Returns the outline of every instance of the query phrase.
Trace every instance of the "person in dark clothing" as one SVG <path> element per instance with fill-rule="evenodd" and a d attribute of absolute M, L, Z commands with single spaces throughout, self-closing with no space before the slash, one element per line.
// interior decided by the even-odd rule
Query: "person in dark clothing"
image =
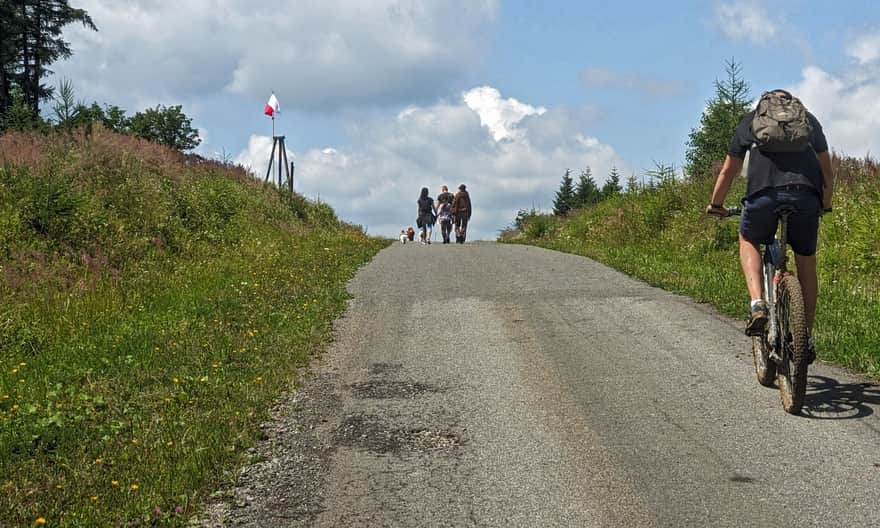
<path fill-rule="evenodd" d="M 448 186 L 444 185 L 441 188 L 441 193 L 437 197 L 436 209 L 439 210 L 441 205 L 444 203 L 452 204 L 454 198 L 453 194 L 448 191 Z"/>
<path fill-rule="evenodd" d="M 819 217 L 824 212 L 830 212 L 834 181 L 831 159 L 826 138 L 819 122 L 810 112 L 805 113 L 812 130 L 809 143 L 804 151 L 788 152 L 764 152 L 758 146 L 751 126 L 756 111 L 752 111 L 743 118 L 736 130 L 727 155 L 716 181 L 706 214 L 726 217 L 727 211 L 723 203 L 732 182 L 742 169 L 746 152 L 749 156 L 747 175 L 747 190 L 744 199 L 739 231 L 740 260 L 750 298 L 750 317 L 746 327 L 746 334 L 760 336 L 768 320 L 769 308 L 762 299 L 762 277 L 759 245 L 772 242 L 777 226 L 776 208 L 789 203 L 798 211 L 790 217 L 787 236 L 795 256 L 797 274 L 803 293 L 808 331 L 812 335 L 818 288 L 816 265 L 816 253 Z M 773 90 L 767 94 L 793 101 L 793 95 L 783 90 Z M 815 353 L 811 336 L 809 349 L 813 360 Z"/>
<path fill-rule="evenodd" d="M 417 225 L 421 231 L 420 240 L 424 243 L 431 244 L 432 229 L 436 218 L 436 213 L 433 200 L 429 195 L 429 191 L 427 187 L 422 187 L 419 199 L 417 200 L 418 208 Z"/>
<path fill-rule="evenodd" d="M 463 244 L 466 239 L 466 233 L 467 227 L 472 211 L 472 207 L 470 198 L 464 183 L 458 186 L 459 191 L 455 195 L 452 204 L 452 211 L 454 222 L 456 237 L 456 242 Z"/>

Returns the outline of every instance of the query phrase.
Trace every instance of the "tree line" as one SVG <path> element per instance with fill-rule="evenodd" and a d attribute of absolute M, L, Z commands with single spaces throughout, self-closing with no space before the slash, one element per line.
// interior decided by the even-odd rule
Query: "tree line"
<path fill-rule="evenodd" d="M 183 113 L 180 105 L 158 105 L 128 116 L 126 111 L 116 106 L 76 100 L 71 80 L 62 80 L 57 88 L 46 84 L 44 80 L 54 72 L 50 68 L 55 62 L 71 57 L 73 53 L 69 42 L 63 38 L 63 29 L 70 24 L 80 24 L 93 31 L 99 30 L 86 11 L 69 5 L 68 0 L 0 0 L 0 135 L 8 130 L 38 131 L 43 132 L 54 130 L 66 131 L 84 127 L 89 131 L 96 123 L 112 131 L 136 136 L 181 150 L 190 150 L 199 145 L 201 141 L 189 118 Z M 51 114 L 44 107 L 46 102 L 51 103 Z"/>
<path fill-rule="evenodd" d="M 593 205 L 605 199 L 620 193 L 623 189 L 620 182 L 620 175 L 616 167 L 612 167 L 610 174 L 601 188 L 597 184 L 593 178 L 591 169 L 588 165 L 579 175 L 577 184 L 574 184 L 570 169 L 566 169 L 553 204 L 553 213 L 558 216 L 564 216 L 571 210 Z"/>
<path fill-rule="evenodd" d="M 752 104 L 748 83 L 742 78 L 742 65 L 732 59 L 725 64 L 726 79 L 714 81 L 715 95 L 707 104 L 701 117 L 699 127 L 692 129 L 686 142 L 685 163 L 682 176 L 689 179 L 712 177 L 717 173 L 719 164 L 726 154 L 732 134 L 740 121 L 751 109 Z M 650 191 L 676 183 L 677 171 L 674 165 L 655 162 L 655 168 L 643 172 L 647 179 L 640 182 L 633 173 L 627 180 L 625 189 L 621 186 L 619 171 L 613 167 L 603 186 L 599 188 L 592 176 L 590 167 L 584 168 L 576 184 L 572 178 L 570 169 L 566 169 L 553 203 L 553 215 L 564 216 L 573 210 L 590 206 L 620 193 Z M 520 210 L 513 226 L 519 230 L 525 220 L 538 214 L 533 208 L 531 211 Z"/>

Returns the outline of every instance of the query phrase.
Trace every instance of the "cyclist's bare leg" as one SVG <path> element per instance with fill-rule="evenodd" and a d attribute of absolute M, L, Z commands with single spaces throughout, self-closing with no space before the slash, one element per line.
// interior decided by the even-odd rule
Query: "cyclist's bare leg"
<path fill-rule="evenodd" d="M 762 261 L 758 247 L 755 244 L 745 239 L 740 233 L 739 238 L 739 250 L 742 269 L 751 300 L 762 298 Z"/>
<path fill-rule="evenodd" d="M 818 288 L 816 255 L 806 256 L 795 254 L 797 270 L 797 276 L 802 289 L 808 334 L 812 335 L 812 331 L 816 306 L 817 302 Z"/>

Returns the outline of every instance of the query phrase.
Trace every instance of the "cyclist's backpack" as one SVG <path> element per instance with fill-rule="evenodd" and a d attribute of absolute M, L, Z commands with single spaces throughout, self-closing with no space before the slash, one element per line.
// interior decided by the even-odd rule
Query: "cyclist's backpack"
<path fill-rule="evenodd" d="M 777 92 L 768 92 L 763 94 L 757 106 L 751 126 L 757 147 L 761 150 L 767 152 L 800 152 L 806 150 L 810 145 L 813 128 L 806 109 L 800 100 L 790 95 Z"/>

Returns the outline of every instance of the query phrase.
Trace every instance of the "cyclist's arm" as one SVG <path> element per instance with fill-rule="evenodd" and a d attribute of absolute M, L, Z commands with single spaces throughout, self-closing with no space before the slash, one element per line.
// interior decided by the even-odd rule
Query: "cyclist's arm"
<path fill-rule="evenodd" d="M 745 160 L 728 155 L 725 159 L 722 167 L 718 175 L 711 197 L 710 204 L 717 204 L 722 205 L 729 191 L 731 185 L 734 179 L 741 171 Z"/>
<path fill-rule="evenodd" d="M 815 154 L 817 155 L 823 178 L 823 209 L 827 209 L 831 208 L 833 191 L 834 191 L 834 178 L 830 153 L 827 151 Z"/>

